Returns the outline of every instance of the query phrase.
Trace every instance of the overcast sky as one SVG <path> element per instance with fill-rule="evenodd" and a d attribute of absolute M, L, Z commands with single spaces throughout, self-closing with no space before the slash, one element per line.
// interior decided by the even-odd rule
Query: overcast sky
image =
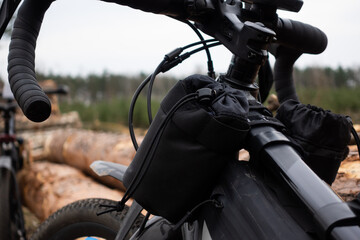
<path fill-rule="evenodd" d="M 146 13 L 115 4 L 107 3 L 96 0 L 58 0 L 52 4 L 45 17 L 38 41 L 36 53 L 36 67 L 39 71 L 73 75 L 95 73 L 100 73 L 107 71 L 112 73 L 135 74 L 141 71 L 150 73 L 162 59 L 164 54 L 175 48 L 199 40 L 190 28 L 183 24 L 164 16 Z M 328 36 L 328 48 L 320 55 L 310 55 L 302 57 L 297 63 L 298 67 L 313 66 L 360 66 L 360 0 L 304 0 L 304 6 L 299 13 L 278 12 L 280 17 L 290 18 L 308 23 L 322 29 Z M 195 57 L 191 58 L 171 73 L 179 75 L 189 74 L 199 70 L 205 71 L 206 61 L 204 53 L 200 53 Z M 214 65 L 217 72 L 222 72 L 226 70 L 231 57 L 227 50 L 219 47 L 213 50 Z M 2 41 L 0 51 L 1 77 L 6 73 L 8 43 Z"/>

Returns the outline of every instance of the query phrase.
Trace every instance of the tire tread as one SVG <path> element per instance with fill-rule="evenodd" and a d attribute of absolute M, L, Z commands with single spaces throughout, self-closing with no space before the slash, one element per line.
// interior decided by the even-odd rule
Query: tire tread
<path fill-rule="evenodd" d="M 91 198 L 77 201 L 67 205 L 57 211 L 44 221 L 35 232 L 31 237 L 31 239 L 36 240 L 43 240 L 56 239 L 56 232 L 69 225 L 81 222 L 85 225 L 88 223 L 98 223 L 111 229 L 117 232 L 128 210 L 128 206 L 125 206 L 124 210 L 120 212 L 115 211 L 98 216 L 95 214 L 107 209 L 106 207 L 100 207 L 99 204 L 108 205 L 114 205 L 118 202 L 112 200 L 97 198 Z M 144 216 L 140 215 L 131 229 L 135 231 L 141 222 Z"/>

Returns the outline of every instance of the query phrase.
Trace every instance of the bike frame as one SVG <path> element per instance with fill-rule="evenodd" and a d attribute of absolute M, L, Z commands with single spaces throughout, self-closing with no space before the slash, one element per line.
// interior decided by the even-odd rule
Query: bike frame
<path fill-rule="evenodd" d="M 18 183 L 16 177 L 16 172 L 20 170 L 24 163 L 19 149 L 20 149 L 24 139 L 16 137 L 15 129 L 15 114 L 18 107 L 17 103 L 9 96 L 11 98 L 5 99 L 5 103 L 0 104 L 0 111 L 2 115 L 4 122 L 4 131 L 0 135 L 0 153 L 1 151 L 0 160 L 0 167 L 1 173 L 9 172 L 11 176 L 10 188 L 10 197 L 9 202 L 11 207 L 10 211 L 13 216 L 13 223 L 16 227 L 16 234 L 22 239 L 26 239 L 26 235 L 24 219 L 22 209 L 21 199 L 19 189 Z M 56 89 L 50 89 L 46 90 L 46 94 L 67 94 L 68 90 L 66 86 L 62 86 Z"/>
<path fill-rule="evenodd" d="M 271 229 L 274 237 L 294 235 L 306 240 L 306 231 L 301 227 L 295 227 L 295 219 L 283 209 L 281 202 L 272 191 L 271 183 L 280 188 L 280 193 L 285 195 L 285 199 L 294 199 L 307 216 L 306 218 L 316 225 L 318 238 L 356 239 L 360 236 L 359 219 L 352 211 L 302 160 L 287 137 L 281 132 L 272 119 L 272 117 L 259 102 L 257 96 L 258 89 L 255 80 L 261 66 L 266 62 L 271 43 L 276 36 L 278 44 L 293 48 L 297 51 L 291 53 L 291 63 L 280 66 L 277 73 L 284 69 L 286 74 L 281 77 L 287 81 L 291 79 L 292 64 L 303 52 L 320 53 L 326 45 L 321 41 L 311 41 L 315 39 L 321 39 L 322 34 L 310 27 L 298 23 L 279 20 L 276 14 L 278 8 L 296 11 L 301 10 L 302 0 L 282 0 L 278 1 L 256 0 L 245 1 L 252 7 L 241 8 L 242 2 L 238 0 L 211 0 L 197 1 L 188 1 L 188 11 L 193 12 L 188 19 L 195 21 L 198 28 L 217 39 L 235 55 L 226 74 L 220 76 L 218 80 L 230 86 L 244 91 L 248 98 L 250 107 L 249 120 L 252 127 L 248 135 L 246 148 L 251 156 L 249 163 L 233 162 L 214 188 L 213 196 L 217 201 L 216 205 L 201 204 L 176 225 L 168 223 L 169 231 L 161 231 L 161 222 L 166 221 L 159 217 L 154 217 L 134 235 L 132 239 L 139 239 L 144 232 L 164 238 L 181 227 L 186 239 L 213 238 L 236 239 L 249 232 L 248 238 L 264 238 L 264 235 L 257 233 L 263 229 Z M 35 121 L 41 121 L 47 118 L 51 107 L 43 93 L 37 91 L 33 95 L 39 99 L 28 106 L 21 99 L 25 92 L 32 91 L 33 80 L 25 79 L 23 87 L 14 83 L 19 80 L 12 78 L 22 71 L 27 71 L 29 66 L 16 61 L 34 50 L 35 44 L 28 44 L 30 39 L 25 39 L 25 46 L 30 47 L 16 56 L 20 48 L 10 46 L 14 60 L 8 67 L 14 70 L 10 82 L 15 89 L 16 97 L 26 116 Z M 103 175 L 109 175 L 122 180 L 124 167 L 104 162 L 98 162 L 92 165 L 93 169 Z M 134 201 L 116 238 L 123 239 L 136 217 L 140 214 L 142 207 Z M 19 22 L 18 25 L 24 28 L 40 21 L 52 1 L 44 3 L 44 9 L 29 11 L 28 22 Z M 254 196 L 260 196 L 266 206 L 250 204 L 257 201 Z M 32 34 L 30 40 L 37 39 L 39 24 Z M 293 89 L 280 100 L 286 100 L 288 95 L 297 98 Z M 283 218 L 287 221 L 290 228 L 282 227 Z M 247 217 L 239 220 L 244 212 L 248 213 Z M 250 218 L 253 224 L 244 224 Z M 255 194 L 252 198 L 247 199 L 248 195 Z M 301 32 L 307 32 L 304 39 Z M 285 33 L 292 29 L 290 36 Z M 275 227 L 282 228 L 277 233 Z M 245 208 L 238 208 L 244 203 Z M 16 64 L 22 67 L 15 68 Z"/>
<path fill-rule="evenodd" d="M 17 138 L 15 134 L 15 115 L 17 104 L 11 99 L 6 99 L 6 103 L 0 105 L 0 111 L 2 115 L 4 122 L 4 132 L 0 136 L 0 147 L 1 151 L 0 162 L 0 169 L 2 173 L 8 172 L 11 176 L 9 184 L 10 184 L 10 196 L 9 194 L 10 211 L 13 216 L 14 222 L 16 229 L 16 234 L 22 239 L 26 239 L 26 234 L 23 214 L 20 194 L 16 177 L 16 172 L 21 169 L 23 163 L 20 157 L 19 148 L 22 143 L 23 143 L 22 139 Z"/>
<path fill-rule="evenodd" d="M 234 5 L 220 4 L 224 14 L 220 17 L 228 19 L 233 31 L 231 42 L 227 38 L 227 34 L 220 30 L 227 29 L 222 22 L 215 19 L 199 26 L 205 32 L 220 40 L 234 55 L 227 73 L 221 76 L 218 80 L 238 89 L 243 90 L 248 97 L 250 108 L 249 112 L 251 129 L 247 141 L 247 149 L 250 153 L 250 170 L 257 172 L 273 173 L 271 178 L 276 179 L 277 184 L 284 186 L 291 192 L 306 211 L 311 220 L 316 226 L 318 236 L 322 238 L 347 239 L 356 239 L 356 236 L 360 236 L 359 219 L 345 203 L 307 166 L 293 147 L 291 141 L 279 130 L 271 119 L 272 117 L 256 99 L 258 88 L 255 81 L 261 66 L 266 61 L 271 39 L 275 36 L 275 32 L 261 23 L 239 22 L 238 18 L 234 19 L 230 15 L 234 14 Z M 263 229 L 271 229 L 274 222 L 282 222 L 281 218 L 287 214 L 272 211 L 270 206 L 260 208 L 264 211 L 268 211 L 270 216 L 267 220 L 263 220 L 264 214 L 260 213 L 252 219 L 254 223 L 247 229 L 238 225 L 245 223 L 246 219 L 239 220 L 239 216 L 244 215 L 243 209 L 236 212 L 236 204 L 242 204 L 243 197 L 254 191 L 250 189 L 245 190 L 233 187 L 229 194 L 237 193 L 233 199 L 226 194 L 216 193 L 215 195 L 227 203 L 232 202 L 218 212 L 216 207 L 203 206 L 205 210 L 193 217 L 199 224 L 195 226 L 207 226 L 210 235 L 216 239 L 237 239 L 252 228 L 254 233 Z M 116 239 L 124 239 L 128 230 L 142 208 L 135 202 L 130 210 Z M 285 236 L 296 236 L 300 239 L 311 238 L 303 232 L 294 228 L 295 224 L 288 223 L 295 220 L 287 215 L 288 225 L 279 231 Z M 224 180 L 230 175 L 234 177 L 230 180 L 246 178 L 246 174 L 233 173 L 233 169 L 240 169 L 235 167 L 222 174 L 223 178 L 214 191 L 222 189 L 224 193 L 229 184 L 235 183 Z M 276 18 L 274 9 L 263 8 L 259 5 L 255 12 L 261 12 L 267 18 L 259 17 L 258 21 L 267 23 Z M 149 236 L 158 236 L 161 219 L 156 219 L 149 222 L 142 233 L 154 231 Z M 182 232 L 190 239 L 201 239 L 201 229 L 196 230 L 182 227 Z M 255 214 L 260 209 L 248 203 L 246 206 L 251 206 L 244 212 L 249 211 Z M 280 238 L 275 228 L 265 233 L 275 233 L 273 235 L 261 237 Z M 292 64 L 286 66 L 287 78 L 291 79 Z M 292 65 L 301 54 L 295 53 L 295 59 L 293 54 L 289 54 L 289 59 L 293 60 Z M 258 234 L 250 234 L 248 238 L 254 239 Z M 288 94 L 297 98 L 295 91 Z M 274 224 L 277 228 L 281 228 L 282 224 Z M 182 223 L 176 223 L 174 229 Z M 166 238 L 168 233 L 160 237 Z M 92 167 L 96 171 L 96 164 Z M 258 190 L 259 194 L 265 191 Z M 269 197 L 272 194 L 264 194 Z M 119 173 L 120 169 L 114 171 Z M 270 27 L 274 25 L 266 24 Z"/>

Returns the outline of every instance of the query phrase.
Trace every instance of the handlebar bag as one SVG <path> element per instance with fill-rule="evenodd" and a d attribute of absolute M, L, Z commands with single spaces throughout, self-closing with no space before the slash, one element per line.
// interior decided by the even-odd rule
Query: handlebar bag
<path fill-rule="evenodd" d="M 172 222 L 176 222 L 201 202 L 209 198 L 212 188 L 226 163 L 231 160 L 237 160 L 239 150 L 244 146 L 244 139 L 250 128 L 247 121 L 248 107 L 247 98 L 243 92 L 226 86 L 206 76 L 198 75 L 193 75 L 177 83 L 169 92 L 162 102 L 160 108 L 151 125 L 132 162 L 125 173 L 123 182 L 129 196 L 133 198 L 143 207 L 152 214 L 161 216 Z"/>
<path fill-rule="evenodd" d="M 349 151 L 347 147 L 351 138 L 351 123 L 346 116 L 336 114 L 315 106 L 302 104 L 294 100 L 287 100 L 278 109 L 276 117 L 286 126 L 289 137 L 295 145 L 299 146 L 302 150 L 302 157 L 305 162 L 320 178 L 330 185 L 334 182 L 338 170 L 341 163 L 346 157 Z"/>

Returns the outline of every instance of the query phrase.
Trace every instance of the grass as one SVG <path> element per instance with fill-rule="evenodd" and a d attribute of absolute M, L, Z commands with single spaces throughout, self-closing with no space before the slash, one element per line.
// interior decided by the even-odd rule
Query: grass
<path fill-rule="evenodd" d="M 105 100 L 90 104 L 86 104 L 81 102 L 66 103 L 66 102 L 60 104 L 60 108 L 62 112 L 74 111 L 78 112 L 80 116 L 82 121 L 86 124 L 91 124 L 100 122 L 107 123 L 120 123 L 124 125 L 128 125 L 128 119 L 129 111 L 131 100 L 130 98 L 113 98 L 115 99 Z M 146 128 L 149 124 L 147 113 L 147 106 L 145 97 L 140 96 L 135 106 L 133 117 L 133 122 L 134 126 Z M 160 101 L 155 99 L 152 102 L 152 109 L 153 117 L 158 110 L 160 106 Z"/>
<path fill-rule="evenodd" d="M 128 125 L 128 114 L 131 98 L 112 98 L 114 99 L 100 101 L 95 103 L 87 104 L 80 102 L 74 102 L 70 103 L 64 102 L 60 104 L 60 107 L 63 112 L 74 111 L 78 111 L 81 118 L 85 125 L 89 125 L 89 128 L 111 129 L 118 127 L 110 126 L 113 123 L 118 123 L 124 125 Z M 311 104 L 336 113 L 352 116 L 354 123 L 360 123 L 360 88 L 299 88 L 297 91 L 301 102 L 305 104 Z M 147 128 L 149 124 L 147 114 L 146 99 L 144 96 L 140 96 L 137 102 L 134 112 L 134 127 Z M 156 113 L 160 105 L 160 100 L 154 98 L 152 102 L 153 116 Z"/>
<path fill-rule="evenodd" d="M 360 88 L 347 88 L 344 87 L 340 88 L 326 88 L 320 89 L 308 88 L 298 89 L 299 98 L 302 103 L 315 105 L 331 111 L 337 113 L 351 116 L 354 122 L 359 123 L 360 121 Z"/>

